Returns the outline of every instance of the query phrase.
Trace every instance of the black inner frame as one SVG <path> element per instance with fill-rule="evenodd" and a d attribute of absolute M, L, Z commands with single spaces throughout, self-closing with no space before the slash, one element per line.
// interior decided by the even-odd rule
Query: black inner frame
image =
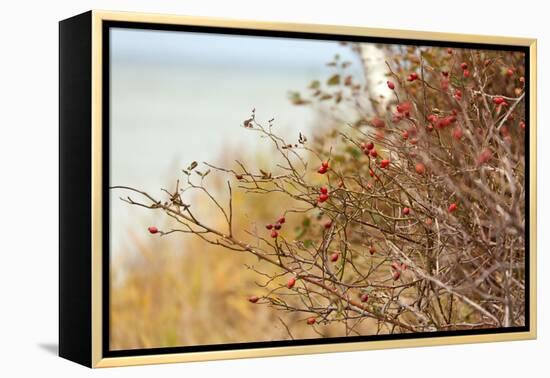
<path fill-rule="evenodd" d="M 103 182 L 102 225 L 103 229 L 102 294 L 102 351 L 103 357 L 117 357 L 214 351 L 312 345 L 326 345 L 342 343 L 390 340 L 416 339 L 468 335 L 477 335 L 528 332 L 530 328 L 530 195 L 530 135 L 528 126 L 525 135 L 525 185 L 527 194 L 525 200 L 525 247 L 526 251 L 525 272 L 525 326 L 519 327 L 430 332 L 397 334 L 339 337 L 316 339 L 284 340 L 240 343 L 133 349 L 123 350 L 110 350 L 110 248 L 109 243 L 110 201 L 109 197 L 110 163 L 110 139 L 110 29 L 114 27 L 121 28 L 163 31 L 190 32 L 262 37 L 296 38 L 305 39 L 411 45 L 464 48 L 523 52 L 525 56 L 525 78 L 527 83 L 525 93 L 525 123 L 530 126 L 530 60 L 529 47 L 492 44 L 452 42 L 409 39 L 298 32 L 277 31 L 203 26 L 174 25 L 120 21 L 102 21 L 102 65 L 103 69 L 102 86 L 102 100 L 103 112 L 102 117 L 103 131 L 102 135 L 103 151 L 102 168 Z"/>

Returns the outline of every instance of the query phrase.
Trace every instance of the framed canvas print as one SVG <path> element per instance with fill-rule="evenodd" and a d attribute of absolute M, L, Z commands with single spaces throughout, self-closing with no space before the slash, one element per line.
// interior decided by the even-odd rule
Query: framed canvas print
<path fill-rule="evenodd" d="M 369 349 L 528 339 L 536 338 L 536 40 L 526 39 L 317 25 L 270 23 L 176 16 L 91 11 L 60 22 L 60 356 L 90 367 L 97 367 Z"/>

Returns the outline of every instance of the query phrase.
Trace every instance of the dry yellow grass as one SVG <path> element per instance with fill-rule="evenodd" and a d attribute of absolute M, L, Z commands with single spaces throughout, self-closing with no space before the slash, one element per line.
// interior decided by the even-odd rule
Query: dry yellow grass
<path fill-rule="evenodd" d="M 254 265 L 269 273 L 275 273 L 274 268 L 261 263 L 253 256 L 211 245 L 192 235 L 174 234 L 164 237 L 150 236 L 137 220 L 136 227 L 131 230 L 133 244 L 123 251 L 117 251 L 116 258 L 111 261 L 111 348 L 116 350 L 127 349 L 265 341 L 291 339 L 282 322 L 287 325 L 293 337 L 297 339 L 344 336 L 346 331 L 342 324 L 322 325 L 315 326 L 317 332 L 305 322 L 309 314 L 282 312 L 261 304 L 251 304 L 247 298 L 252 295 L 263 296 L 269 288 L 258 287 L 257 283 L 264 283 L 266 279 L 246 266 Z M 242 231 L 255 226 L 263 228 L 264 223 L 275 218 L 284 204 L 283 199 L 275 200 L 278 207 L 274 208 L 257 196 L 247 196 L 242 192 L 234 191 L 234 208 L 238 210 L 234 219 L 238 237 L 251 239 Z M 289 216 L 284 232 L 293 233 L 293 222 L 300 219 Z M 357 330 L 365 332 L 373 332 L 372 324 L 365 322 Z M 271 283 L 271 288 L 285 284 L 287 276 Z M 201 213 L 213 215 L 213 209 L 201 208 Z M 202 206 L 203 201 L 197 197 L 195 202 Z M 208 218 L 215 222 L 215 215 Z M 137 209 L 136 215 L 143 214 Z M 219 187 L 221 183 L 212 182 Z"/>

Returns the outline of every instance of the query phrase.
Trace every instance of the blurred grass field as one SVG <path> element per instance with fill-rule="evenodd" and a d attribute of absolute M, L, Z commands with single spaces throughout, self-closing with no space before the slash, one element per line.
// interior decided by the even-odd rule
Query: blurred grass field
<path fill-rule="evenodd" d="M 306 314 L 280 312 L 265 305 L 252 305 L 247 299 L 251 294 L 260 296 L 268 289 L 259 287 L 256 283 L 263 281 L 261 276 L 244 266 L 256 264 L 266 271 L 270 271 L 270 267 L 259 263 L 255 257 L 210 245 L 191 236 L 173 235 L 161 238 L 144 235 L 134 235 L 135 245 L 111 264 L 111 349 L 146 348 L 291 339 L 280 319 L 286 323 L 294 337 L 299 339 L 321 337 L 305 322 Z M 319 328 L 325 337 L 342 336 L 344 331 L 342 326 L 331 325 Z M 273 285 L 282 284 L 281 280 Z"/>
<path fill-rule="evenodd" d="M 316 326 L 317 333 L 305 321 L 309 314 L 278 311 L 266 305 L 249 303 L 248 297 L 252 295 L 262 296 L 271 288 L 284 284 L 289 277 L 283 277 L 266 287 L 259 287 L 256 283 L 263 283 L 266 279 L 247 267 L 252 265 L 267 273 L 276 273 L 275 269 L 261 262 L 249 254 L 227 250 L 207 243 L 192 235 L 176 234 L 161 237 L 147 233 L 146 227 L 152 222 L 161 228 L 167 229 L 172 226 L 160 214 L 136 208 L 136 226 L 129 230 L 131 243 L 123 250 L 111 255 L 111 328 L 110 342 L 112 350 L 266 341 L 290 339 L 289 331 L 295 339 L 345 336 L 345 327 L 341 324 Z M 243 230 L 256 227 L 262 230 L 264 225 L 280 215 L 279 210 L 285 208 L 285 198 L 270 197 L 277 206 L 272 206 L 259 196 L 251 196 L 235 189 L 233 203 L 236 210 L 234 219 L 236 236 L 244 240 L 252 240 Z M 204 198 L 196 197 L 193 206 L 212 224 L 216 219 L 215 213 Z M 301 221 L 301 217 L 290 215 L 283 231 L 292 234 L 294 225 Z M 376 328 L 367 321 L 359 326 L 357 331 L 372 333 Z M 224 182 L 212 177 L 212 187 L 223 187 Z"/>

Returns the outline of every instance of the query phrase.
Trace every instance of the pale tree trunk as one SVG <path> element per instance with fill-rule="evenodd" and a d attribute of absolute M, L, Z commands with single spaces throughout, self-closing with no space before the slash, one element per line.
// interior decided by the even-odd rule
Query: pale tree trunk
<path fill-rule="evenodd" d="M 363 63 L 363 67 L 368 94 L 370 98 L 377 102 L 372 105 L 375 107 L 374 111 L 380 115 L 384 115 L 387 111 L 387 106 L 392 100 L 392 92 L 388 87 L 386 83 L 387 79 L 385 75 L 387 71 L 387 67 L 385 62 L 387 58 L 385 51 L 374 44 L 360 44 L 359 53 Z"/>

